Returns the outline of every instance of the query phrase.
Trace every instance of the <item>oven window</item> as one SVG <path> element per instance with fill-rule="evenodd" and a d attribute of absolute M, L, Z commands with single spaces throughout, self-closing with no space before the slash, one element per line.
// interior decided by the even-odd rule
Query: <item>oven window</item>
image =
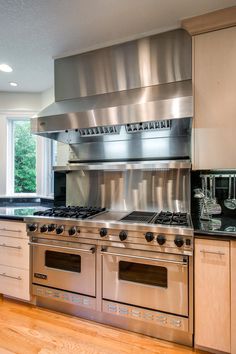
<path fill-rule="evenodd" d="M 167 288 L 167 268 L 159 266 L 155 266 L 146 264 L 136 263 L 123 261 L 119 261 L 119 279 L 139 283 L 166 288 Z"/>
<path fill-rule="evenodd" d="M 65 253 L 50 251 L 46 251 L 45 254 L 45 264 L 47 267 L 68 271 L 80 273 L 81 271 L 81 256 L 79 255 Z"/>

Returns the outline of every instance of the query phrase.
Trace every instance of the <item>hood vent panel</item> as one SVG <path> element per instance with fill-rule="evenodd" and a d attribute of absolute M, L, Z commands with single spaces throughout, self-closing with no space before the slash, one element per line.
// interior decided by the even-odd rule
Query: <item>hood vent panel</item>
<path fill-rule="evenodd" d="M 148 122 L 133 124 L 128 124 L 126 125 L 126 129 L 127 133 L 131 133 L 146 132 L 156 131 L 169 130 L 171 129 L 171 120 L 163 120 L 159 121 L 156 121 Z"/>
<path fill-rule="evenodd" d="M 119 134 L 120 132 L 120 126 L 99 126 L 97 127 L 80 129 L 78 130 L 80 134 L 81 137 L 100 136 L 107 135 L 112 135 Z"/>
<path fill-rule="evenodd" d="M 193 112 L 191 53 L 191 37 L 183 28 L 167 32 L 72 56 L 56 59 L 54 63 L 55 75 L 55 102 L 39 113 L 36 118 L 31 120 L 31 132 L 36 134 L 69 144 L 72 151 L 71 161 L 87 162 L 110 161 L 124 161 L 189 159 L 191 150 L 191 128 Z"/>

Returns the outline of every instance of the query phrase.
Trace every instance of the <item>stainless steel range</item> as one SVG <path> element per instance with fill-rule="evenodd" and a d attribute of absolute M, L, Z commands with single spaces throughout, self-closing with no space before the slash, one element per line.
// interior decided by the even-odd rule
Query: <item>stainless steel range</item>
<path fill-rule="evenodd" d="M 61 178 L 56 190 L 66 191 L 66 208 L 53 209 L 26 219 L 32 254 L 32 289 L 37 304 L 141 333 L 185 344 L 192 345 L 193 329 L 193 267 L 192 263 L 193 245 L 193 231 L 190 215 L 191 127 L 192 123 L 191 38 L 184 30 L 180 29 L 66 58 L 55 59 L 55 102 L 40 113 L 32 122 L 32 132 L 69 144 L 70 153 L 66 165 L 55 167 L 56 174 L 65 176 L 65 187 Z"/>
<path fill-rule="evenodd" d="M 66 312 L 158 337 L 190 345 L 192 341 L 192 274 L 193 230 L 189 215 L 185 213 L 155 212 L 137 211 L 129 212 L 107 211 L 96 208 L 69 207 L 51 209 L 35 214 L 41 214 L 27 219 L 28 232 L 32 249 L 32 290 L 37 299 L 37 304 L 43 306 Z M 97 215 L 90 216 L 90 212 L 96 209 Z M 80 210 L 81 216 L 71 211 Z M 62 213 L 63 217 L 56 217 Z"/>

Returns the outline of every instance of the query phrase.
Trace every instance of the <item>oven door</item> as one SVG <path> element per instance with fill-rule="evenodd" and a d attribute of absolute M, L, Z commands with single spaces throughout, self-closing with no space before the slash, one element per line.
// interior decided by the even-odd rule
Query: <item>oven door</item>
<path fill-rule="evenodd" d="M 110 247 L 102 250 L 103 264 L 103 299 L 129 304 L 161 311 L 184 316 L 188 316 L 188 257 L 184 256 L 144 251 L 126 250 Z"/>
<path fill-rule="evenodd" d="M 95 246 L 91 245 L 76 243 L 71 243 L 60 241 L 50 241 L 50 244 L 47 244 L 47 240 L 38 239 L 30 242 L 32 249 L 32 280 L 33 284 L 37 284 L 83 294 L 93 296 L 95 296 Z"/>

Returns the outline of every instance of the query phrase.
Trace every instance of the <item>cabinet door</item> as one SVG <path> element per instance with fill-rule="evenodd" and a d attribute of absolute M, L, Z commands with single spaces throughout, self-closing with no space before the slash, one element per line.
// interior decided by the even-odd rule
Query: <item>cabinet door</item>
<path fill-rule="evenodd" d="M 194 129 L 193 134 L 193 169 L 207 169 L 236 168 L 235 142 L 236 120 L 236 96 L 235 92 L 236 76 L 236 27 L 226 29 L 198 35 L 193 38 L 193 76 L 194 98 L 194 111 L 195 109 L 193 124 Z"/>
<path fill-rule="evenodd" d="M 195 241 L 195 344 L 198 346 L 209 348 L 225 352 L 230 352 L 230 272 L 229 241 L 221 241 L 197 239 Z"/>
<path fill-rule="evenodd" d="M 231 354 L 236 353 L 236 304 L 236 241 L 232 241 L 231 244 Z"/>

